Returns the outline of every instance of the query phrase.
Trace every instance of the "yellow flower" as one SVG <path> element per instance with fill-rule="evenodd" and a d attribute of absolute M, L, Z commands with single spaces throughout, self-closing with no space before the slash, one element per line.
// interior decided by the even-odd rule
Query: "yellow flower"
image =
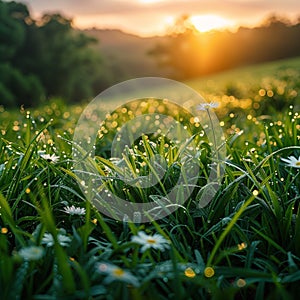
<path fill-rule="evenodd" d="M 3 234 L 7 234 L 8 233 L 8 229 L 6 227 L 2 227 L 1 230 L 2 235 Z"/>
<path fill-rule="evenodd" d="M 192 268 L 188 267 L 185 271 L 184 273 L 186 274 L 184 275 L 190 278 L 194 278 L 196 275 L 196 274 Z"/>
<path fill-rule="evenodd" d="M 247 246 L 248 245 L 244 242 L 240 243 L 242 244 L 238 244 L 237 248 L 238 246 L 238 250 L 242 250 L 246 248 Z"/>
<path fill-rule="evenodd" d="M 245 286 L 246 285 L 246 281 L 243 279 L 241 278 L 237 280 L 236 285 L 240 288 Z"/>
<path fill-rule="evenodd" d="M 214 276 L 215 272 L 213 268 L 211 267 L 206 267 L 204 271 L 204 273 L 205 277 L 209 278 Z"/>

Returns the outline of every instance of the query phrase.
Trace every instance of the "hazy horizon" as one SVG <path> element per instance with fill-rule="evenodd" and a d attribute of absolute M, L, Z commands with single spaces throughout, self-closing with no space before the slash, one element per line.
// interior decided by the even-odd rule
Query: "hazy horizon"
<path fill-rule="evenodd" d="M 194 24 L 199 31 L 207 31 L 211 29 L 221 29 L 225 28 L 232 29 L 242 26 L 256 26 L 272 14 L 282 16 L 294 21 L 300 17 L 300 1 L 296 0 L 288 0 L 284 1 L 276 0 L 252 0 L 248 1 L 242 0 L 223 0 L 200 1 L 190 0 L 186 1 L 180 0 L 113 0 L 103 0 L 99 1 L 91 0 L 87 0 L 84 4 L 79 0 L 66 0 L 64 1 L 54 0 L 50 2 L 35 0 L 20 0 L 28 6 L 33 17 L 37 18 L 44 13 L 50 13 L 59 12 L 69 18 L 73 18 L 73 23 L 76 28 L 83 29 L 95 28 L 100 29 L 118 29 L 125 32 L 141 36 L 147 36 L 164 35 L 169 27 L 182 15 L 187 15 L 191 16 Z"/>

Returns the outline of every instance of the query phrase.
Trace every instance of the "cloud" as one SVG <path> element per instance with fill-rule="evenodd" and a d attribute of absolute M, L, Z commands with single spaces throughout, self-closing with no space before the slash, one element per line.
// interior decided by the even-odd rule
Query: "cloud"
<path fill-rule="evenodd" d="M 169 14 L 202 13 L 210 12 L 228 14 L 235 14 L 250 15 L 251 13 L 268 11 L 272 10 L 285 12 L 289 11 L 294 12 L 296 8 L 300 13 L 300 5 L 298 0 L 263 0 L 206 0 L 202 1 L 196 0 L 163 0 L 150 4 L 151 3 L 144 4 L 140 1 L 136 0 L 66 0 L 63 1 L 59 0 L 44 1 L 38 0 L 24 0 L 32 9 L 34 12 L 51 11 L 62 11 L 67 14 L 76 15 L 89 15 L 126 14 L 130 15 L 140 13 L 149 13 L 168 12 Z"/>
<path fill-rule="evenodd" d="M 93 14 L 102 14 L 125 13 L 132 13 L 141 11 L 145 9 L 144 5 L 133 0 L 129 1 L 117 0 L 84 0 L 86 1 L 78 0 L 66 0 L 62 1 L 58 0 L 45 1 L 35 0 L 25 0 L 21 2 L 25 2 L 33 11 L 40 13 L 44 11 L 62 11 L 68 14 L 78 14 L 82 15 Z"/>
<path fill-rule="evenodd" d="M 162 0 L 146 4 L 139 0 L 63 0 L 65 1 L 57 0 L 46 1 L 36 0 L 23 0 L 23 2 L 28 4 L 34 17 L 39 15 L 44 12 L 61 12 L 68 17 L 73 18 L 79 26 L 86 24 L 86 26 L 110 27 L 114 28 L 119 27 L 133 32 L 135 31 L 139 33 L 146 32 L 151 32 L 150 28 L 166 28 L 165 21 L 168 17 L 178 18 L 184 14 L 190 15 L 217 14 L 235 21 L 244 25 L 258 22 L 265 18 L 268 14 L 273 13 L 295 15 L 298 11 L 300 15 L 300 0 L 294 0 L 201 0 Z"/>

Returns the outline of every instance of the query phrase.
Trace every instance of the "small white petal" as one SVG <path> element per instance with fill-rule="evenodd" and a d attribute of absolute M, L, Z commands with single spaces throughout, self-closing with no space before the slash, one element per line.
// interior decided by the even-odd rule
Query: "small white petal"
<path fill-rule="evenodd" d="M 197 106 L 197 109 L 203 111 L 205 111 L 212 108 L 217 108 L 219 105 L 219 103 L 215 102 L 211 102 L 209 103 L 202 103 Z"/>
<path fill-rule="evenodd" d="M 59 160 L 59 156 L 54 155 L 56 154 L 49 155 L 51 154 L 40 154 L 41 157 L 46 160 L 54 163 L 58 161 Z"/>
<path fill-rule="evenodd" d="M 42 247 L 34 246 L 28 246 L 30 247 L 23 248 L 19 251 L 19 255 L 25 260 L 29 261 L 33 261 L 38 260 L 43 257 L 44 253 L 44 249 Z"/>
<path fill-rule="evenodd" d="M 170 245 L 169 246 L 169 241 L 164 238 L 164 237 L 157 233 L 152 236 L 140 231 L 137 235 L 132 237 L 132 242 L 142 245 L 141 250 L 143 252 L 144 252 L 148 249 L 151 248 L 163 251 L 166 249 L 169 249 Z"/>
<path fill-rule="evenodd" d="M 287 165 L 288 166 L 296 168 L 300 168 L 300 156 L 297 160 L 297 158 L 293 156 L 289 156 L 288 159 L 284 158 L 281 158 L 281 160 L 285 162 Z"/>
<path fill-rule="evenodd" d="M 69 206 L 64 207 L 64 212 L 69 214 L 72 215 L 85 215 L 85 208 L 77 207 L 76 208 L 73 204 L 70 208 Z"/>
<path fill-rule="evenodd" d="M 97 271 L 101 274 L 103 274 L 107 276 L 103 281 L 104 284 L 108 284 L 114 281 L 120 281 L 124 282 L 137 286 L 139 285 L 138 279 L 130 272 L 112 264 L 106 263 L 100 263 L 97 268 Z"/>

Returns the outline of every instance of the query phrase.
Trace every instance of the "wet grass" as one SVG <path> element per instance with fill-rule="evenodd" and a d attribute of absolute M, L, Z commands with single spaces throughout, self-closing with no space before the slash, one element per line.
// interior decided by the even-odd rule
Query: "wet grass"
<path fill-rule="evenodd" d="M 213 161 L 212 148 L 201 127 L 183 110 L 178 122 L 184 122 L 193 142 L 193 149 L 166 138 L 160 133 L 142 136 L 117 162 L 108 155 L 114 130 L 129 119 L 124 118 L 124 111 L 109 118 L 99 135 L 97 155 L 90 158 L 103 179 L 96 192 L 105 191 L 131 202 L 157 201 L 167 195 L 176 185 L 185 163 L 192 161 L 199 169 L 192 192 L 183 204 L 162 219 L 141 223 L 137 214 L 131 219 L 116 220 L 99 212 L 87 198 L 78 181 L 78 165 L 72 155 L 73 135 L 77 120 L 83 109 L 80 105 L 66 106 L 60 101 L 54 100 L 41 108 L 11 112 L 1 108 L 0 175 L 0 299 L 294 299 L 299 292 L 300 268 L 300 168 L 296 163 L 290 167 L 282 158 L 300 157 L 299 76 L 299 59 L 232 72 L 200 81 L 188 82 L 191 86 L 201 91 L 206 100 L 220 102 L 216 112 L 226 138 L 226 156 L 223 162 L 224 174 L 217 191 L 205 207 L 199 202 L 206 189 Z M 150 187 L 130 186 L 128 178 L 134 180 L 151 172 L 158 172 L 149 161 L 158 155 L 166 160 L 164 175 L 157 184 Z M 142 231 L 145 235 L 144 246 L 138 242 Z M 149 112 L 152 104 L 141 113 Z M 134 111 L 127 107 L 125 112 Z M 112 125 L 115 120 L 119 126 Z"/>

